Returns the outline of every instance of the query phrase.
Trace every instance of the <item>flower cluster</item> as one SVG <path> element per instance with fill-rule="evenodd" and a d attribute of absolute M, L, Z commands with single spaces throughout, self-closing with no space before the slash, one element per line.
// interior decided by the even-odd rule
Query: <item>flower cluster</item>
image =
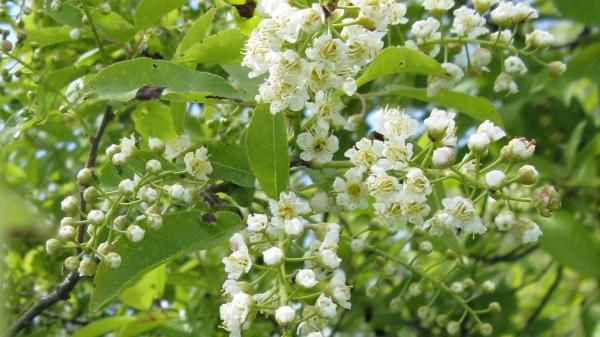
<path fill-rule="evenodd" d="M 288 193 L 281 192 L 279 200 L 269 200 L 270 216 L 258 213 L 249 215 L 246 222 L 247 226 L 245 230 L 232 236 L 230 242 L 232 253 L 222 260 L 229 278 L 223 283 L 223 291 L 230 300 L 219 308 L 224 328 L 233 336 L 240 336 L 242 330 L 248 329 L 257 313 L 273 317 L 283 329 L 297 329 L 300 335 L 315 337 L 320 336 L 328 321 L 336 317 L 337 307 L 350 308 L 350 289 L 346 284 L 346 275 L 340 267 L 341 260 L 337 255 L 341 227 L 335 223 L 311 223 L 302 217 L 310 211 L 308 206 L 292 192 Z M 311 237 L 310 241 L 305 240 L 306 237 Z"/>
<path fill-rule="evenodd" d="M 355 75 L 372 60 L 383 47 L 383 38 L 388 25 L 406 22 L 404 15 L 407 7 L 391 0 L 373 2 L 358 0 L 353 2 L 360 10 L 359 18 L 365 18 L 370 29 L 365 28 L 356 18 L 344 18 L 344 11 L 340 9 L 332 11 L 317 4 L 301 9 L 295 7 L 284 1 L 260 1 L 258 9 L 264 18 L 248 39 L 242 64 L 252 69 L 249 76 L 254 77 L 268 72 L 268 77 L 260 86 L 256 101 L 269 103 L 271 112 L 276 113 L 287 108 L 293 111 L 299 111 L 306 107 L 310 108 L 320 123 L 344 125 L 345 121 L 340 114 L 343 104 L 336 90 L 351 96 L 356 90 Z M 339 33 L 334 28 L 343 27 Z"/>
<path fill-rule="evenodd" d="M 77 175 L 77 182 L 82 190 L 81 196 L 90 209 L 85 215 L 79 216 L 86 209 L 81 209 L 80 200 L 74 196 L 68 196 L 61 203 L 61 209 L 66 215 L 61 221 L 57 236 L 45 242 L 48 254 L 58 254 L 63 247 L 78 247 L 80 252 L 77 256 L 68 257 L 64 264 L 67 270 L 77 270 L 81 276 L 94 276 L 98 261 L 104 262 L 113 270 L 121 265 L 121 256 L 112 249 L 118 241 L 126 239 L 134 243 L 142 241 L 147 230 L 159 230 L 163 224 L 163 216 L 171 207 L 190 206 L 197 190 L 201 189 L 208 179 L 207 175 L 212 172 L 212 166 L 208 159 L 207 149 L 203 147 L 193 151 L 188 151 L 191 145 L 189 136 L 184 135 L 166 144 L 156 138 L 150 138 L 148 142 L 148 150 L 141 153 L 136 144 L 136 139 L 132 136 L 121 139 L 119 144 L 110 145 L 105 153 L 119 172 L 131 170 L 133 177 L 120 180 L 114 190 L 105 190 L 106 186 L 100 183 L 91 168 L 83 168 Z M 180 183 L 178 177 L 186 173 L 190 178 L 189 186 Z M 141 172 L 137 167 L 145 164 L 145 172 Z M 185 153 L 183 162 L 175 160 Z M 86 232 L 87 240 L 82 241 Z M 75 237 L 80 230 L 79 239 Z M 86 226 L 85 232 L 80 226 Z M 175 181 L 170 186 L 168 181 Z"/>
<path fill-rule="evenodd" d="M 512 94 L 519 91 L 513 77 L 525 74 L 528 69 L 520 56 L 530 57 L 533 61 L 546 67 L 554 75 L 561 75 L 566 69 L 566 65 L 560 62 L 545 63 L 531 54 L 538 50 L 547 48 L 553 44 L 554 38 L 551 33 L 537 29 L 525 34 L 525 44 L 521 47 L 515 46 L 518 29 L 525 23 L 538 17 L 538 12 L 526 2 L 513 3 L 512 1 L 484 0 L 472 0 L 473 8 L 464 5 L 453 10 L 455 4 L 453 0 L 425 0 L 421 3 L 430 16 L 412 23 L 410 34 L 413 39 L 406 41 L 406 46 L 423 51 L 431 56 L 436 56 L 444 49 L 444 68 L 451 77 L 430 76 L 428 80 L 428 95 L 433 96 L 443 89 L 450 89 L 463 78 L 466 72 L 477 74 L 491 71 L 488 67 L 494 58 L 491 50 L 497 50 L 500 63 L 501 71 L 496 78 L 494 88 L 495 92 Z M 448 61 L 450 54 L 456 54 L 456 62 L 452 63 Z M 490 31 L 491 26 L 499 27 L 497 31 Z M 467 63 L 461 68 L 456 63 Z M 489 16 L 491 24 L 486 21 Z M 443 27 L 447 21 L 448 27 Z"/>

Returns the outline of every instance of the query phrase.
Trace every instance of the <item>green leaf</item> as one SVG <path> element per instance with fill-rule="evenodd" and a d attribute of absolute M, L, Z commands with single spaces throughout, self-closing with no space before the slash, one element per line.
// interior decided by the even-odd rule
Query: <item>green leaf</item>
<path fill-rule="evenodd" d="M 97 320 L 91 323 L 76 331 L 71 337 L 93 337 L 102 336 L 109 332 L 120 328 L 124 326 L 129 323 L 137 321 L 135 317 L 127 316 L 116 316 Z"/>
<path fill-rule="evenodd" d="M 212 8 L 199 17 L 192 25 L 185 34 L 180 43 L 175 54 L 175 58 L 177 58 L 177 55 L 181 54 L 188 50 L 191 46 L 198 42 L 202 41 L 205 37 L 216 12 L 216 8 Z"/>
<path fill-rule="evenodd" d="M 577 150 L 580 144 L 582 139 L 583 133 L 587 124 L 587 121 L 581 121 L 574 129 L 565 148 L 564 153 L 566 160 L 566 165 L 569 172 L 575 162 L 576 156 L 578 152 Z"/>
<path fill-rule="evenodd" d="M 494 105 L 488 100 L 482 97 L 470 95 L 458 92 L 443 90 L 435 96 L 431 97 L 427 95 L 426 89 L 415 88 L 396 85 L 391 85 L 386 88 L 386 91 L 397 95 L 431 103 L 437 105 L 455 109 L 479 121 L 489 120 L 501 126 L 503 125 L 502 121 Z"/>
<path fill-rule="evenodd" d="M 600 24 L 600 19 L 597 14 L 600 13 L 600 2 L 596 0 L 554 0 L 554 2 L 560 11 L 566 16 L 574 19 L 581 22 L 589 24 L 596 25 Z"/>
<path fill-rule="evenodd" d="M 555 211 L 552 218 L 538 218 L 537 221 L 542 229 L 543 233 L 539 241 L 540 246 L 561 263 L 573 269 L 582 275 L 597 279 L 600 278 L 600 243 L 596 242 L 590 231 L 589 231 L 566 210 Z"/>
<path fill-rule="evenodd" d="M 162 98 L 165 99 L 184 100 L 190 97 L 199 101 L 206 101 L 212 97 L 238 99 L 241 94 L 237 91 L 224 79 L 216 75 L 208 73 L 195 71 L 167 61 L 155 60 L 147 58 L 138 58 L 133 60 L 116 63 L 105 68 L 101 71 L 88 83 L 86 90 L 100 98 L 122 101 L 127 101 L 134 98 L 139 88 L 146 86 L 165 87 Z"/>
<path fill-rule="evenodd" d="M 166 279 L 165 270 L 165 266 L 162 265 L 158 267 L 142 276 L 135 284 L 123 290 L 119 296 L 119 299 L 126 304 L 139 310 L 148 310 L 151 306 L 154 300 L 162 296 Z"/>
<path fill-rule="evenodd" d="M 113 39 L 117 39 L 121 41 L 127 41 L 136 34 L 137 30 L 133 25 L 117 13 L 118 12 L 112 11 L 108 14 L 104 14 L 94 8 L 91 12 L 92 18 L 99 34 L 106 38 Z"/>
<path fill-rule="evenodd" d="M 404 47 L 388 47 L 381 51 L 369 65 L 363 74 L 356 81 L 358 88 L 366 83 L 382 76 L 397 73 L 413 73 L 431 75 L 447 76 L 447 73 L 435 59 L 419 51 Z"/>
<path fill-rule="evenodd" d="M 578 155 L 578 160 L 584 161 L 584 160 L 600 155 L 600 133 L 597 133 L 592 139 L 585 144 L 581 151 Z"/>
<path fill-rule="evenodd" d="M 256 108 L 250 124 L 247 131 L 246 142 L 246 149 L 251 168 L 268 197 L 278 199 L 280 192 L 287 190 L 289 175 L 289 166 L 290 162 L 288 149 L 287 136 L 287 131 L 284 114 L 280 113 L 274 115 L 270 113 L 268 105 L 264 104 Z"/>
<path fill-rule="evenodd" d="M 45 76 L 41 84 L 40 84 L 36 98 L 36 115 L 42 120 L 53 107 L 57 99 L 59 92 L 70 83 L 76 79 L 84 75 L 89 68 L 84 66 L 80 67 L 72 66 L 53 71 L 46 76 Z"/>
<path fill-rule="evenodd" d="M 72 28 L 64 26 L 62 27 L 50 27 L 29 31 L 27 35 L 27 43 L 36 42 L 40 48 L 57 44 L 73 41 L 73 39 L 68 35 Z M 82 32 L 81 38 L 92 36 L 86 32 Z"/>
<path fill-rule="evenodd" d="M 576 80 L 586 77 L 596 82 L 600 81 L 600 58 L 597 57 L 600 53 L 600 43 L 592 43 L 576 49 L 573 53 L 567 65 L 567 69 L 563 76 L 565 78 Z"/>
<path fill-rule="evenodd" d="M 149 27 L 158 22 L 162 17 L 166 15 L 171 11 L 187 3 L 187 0 L 141 0 L 135 10 L 134 17 L 135 26 L 139 29 L 144 29 Z"/>
<path fill-rule="evenodd" d="M 118 241 L 113 250 L 122 257 L 122 264 L 117 270 L 112 270 L 101 261 L 94 279 L 94 290 L 91 297 L 89 308 L 90 312 L 96 312 L 102 307 L 117 296 L 124 289 L 135 282 L 140 276 L 172 258 L 193 250 L 209 248 L 219 244 L 233 233 L 239 229 L 240 221 L 238 216 L 230 212 L 220 212 L 216 213 L 217 222 L 213 223 L 204 223 L 201 219 L 201 213 L 197 211 L 185 211 L 187 212 L 174 213 L 165 215 L 163 220 L 164 226 L 158 231 L 148 230 L 144 239 L 139 243 L 132 243 L 125 239 Z"/>
<path fill-rule="evenodd" d="M 178 63 L 194 66 L 199 63 L 208 65 L 215 64 L 239 64 L 242 54 L 242 49 L 246 40 L 246 36 L 237 27 L 219 32 L 206 38 L 201 42 L 195 44 L 188 48 L 185 52 L 176 54 L 174 60 Z"/>
<path fill-rule="evenodd" d="M 170 140 L 177 137 L 177 133 L 174 126 L 174 123 L 170 108 L 158 101 L 152 101 L 150 102 L 145 102 L 136 106 L 136 110 L 132 113 L 132 118 L 134 122 L 136 130 L 146 139 L 150 137 L 156 137 L 162 140 Z"/>
<path fill-rule="evenodd" d="M 220 179 L 232 182 L 240 186 L 249 187 L 254 187 L 255 178 L 250 168 L 246 154 L 246 150 L 244 146 L 236 144 L 215 143 L 208 146 L 209 159 L 213 167 L 211 178 L 216 179 Z"/>
<path fill-rule="evenodd" d="M 3 214 L 0 218 L 0 236 L 3 228 L 27 227 L 37 231 L 40 229 L 39 223 L 43 220 L 40 213 L 32 203 L 13 192 L 10 188 L 0 181 L 0 214 Z"/>
<path fill-rule="evenodd" d="M 253 100 L 258 93 L 258 89 L 260 85 L 264 80 L 266 78 L 266 74 L 252 78 L 249 78 L 248 75 L 252 69 L 239 65 L 222 65 L 221 67 L 228 73 L 235 82 L 246 94 L 246 99 Z"/>

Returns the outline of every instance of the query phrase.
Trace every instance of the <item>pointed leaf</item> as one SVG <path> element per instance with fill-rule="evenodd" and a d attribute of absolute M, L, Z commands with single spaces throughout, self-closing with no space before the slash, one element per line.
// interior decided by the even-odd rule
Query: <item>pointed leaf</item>
<path fill-rule="evenodd" d="M 269 106 L 263 104 L 256 108 L 247 132 L 246 141 L 246 149 L 251 168 L 266 194 L 271 198 L 278 199 L 279 194 L 287 189 L 289 176 L 289 165 L 290 161 L 288 152 L 287 131 L 284 114 L 280 113 L 274 115 L 270 113 Z"/>
<path fill-rule="evenodd" d="M 144 29 L 149 27 L 158 22 L 162 17 L 166 15 L 171 11 L 187 3 L 187 0 L 142 0 L 135 9 L 134 18 L 135 24 L 138 29 Z"/>
<path fill-rule="evenodd" d="M 188 48 L 204 39 L 208 31 L 210 24 L 212 21 L 216 12 L 216 8 L 212 8 L 200 16 L 192 25 L 185 34 L 180 43 L 175 54 L 175 58 L 180 54 L 184 53 Z"/>
<path fill-rule="evenodd" d="M 188 48 L 186 51 L 176 55 L 174 59 L 179 63 L 194 66 L 199 63 L 204 64 L 239 64 L 242 54 L 241 52 L 247 37 L 239 29 L 235 28 L 222 31 L 210 36 Z"/>
<path fill-rule="evenodd" d="M 240 186 L 249 187 L 254 187 L 255 178 L 250 168 L 246 154 L 245 146 L 236 144 L 215 143 L 208 146 L 209 159 L 213 167 L 211 178 L 216 179 L 220 179 L 232 182 Z"/>

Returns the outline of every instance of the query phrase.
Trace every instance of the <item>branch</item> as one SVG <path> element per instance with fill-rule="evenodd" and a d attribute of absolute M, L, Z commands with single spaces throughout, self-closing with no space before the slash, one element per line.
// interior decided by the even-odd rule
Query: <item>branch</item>
<path fill-rule="evenodd" d="M 78 271 L 73 271 L 59 284 L 53 292 L 39 300 L 39 302 L 22 314 L 12 326 L 8 330 L 4 336 L 9 337 L 16 336 L 19 331 L 30 325 L 34 318 L 41 314 L 47 309 L 59 301 L 68 299 L 70 293 L 79 281 L 80 277 Z M 113 117 L 112 108 L 108 105 L 104 113 L 101 123 L 95 135 L 90 138 L 90 147 L 85 167 L 90 168 L 95 167 L 99 144 L 108 123 Z M 79 226 L 76 240 L 80 243 L 83 242 L 86 226 L 83 224 Z M 86 204 L 83 195 L 83 186 L 80 190 L 80 210 L 85 213 Z M 80 253 L 80 248 L 76 248 L 75 255 Z"/>
<path fill-rule="evenodd" d="M 527 321 L 525 325 L 526 327 L 531 325 L 537 318 L 547 303 L 554 292 L 557 288 L 562 278 L 563 267 L 559 265 L 557 271 L 555 279 L 538 305 Z"/>
<path fill-rule="evenodd" d="M 520 251 L 523 248 L 518 247 L 511 251 L 507 253 L 502 255 L 492 256 L 491 257 L 485 256 L 471 255 L 471 257 L 484 263 L 488 265 L 503 262 L 512 262 L 517 260 L 531 253 L 537 249 L 537 245 L 534 245 L 524 250 Z"/>

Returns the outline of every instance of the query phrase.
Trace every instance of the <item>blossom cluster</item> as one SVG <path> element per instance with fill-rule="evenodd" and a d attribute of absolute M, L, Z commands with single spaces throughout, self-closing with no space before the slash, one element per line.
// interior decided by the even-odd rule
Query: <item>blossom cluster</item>
<path fill-rule="evenodd" d="M 183 135 L 166 144 L 158 138 L 149 138 L 147 151 L 142 156 L 133 135 L 121 139 L 119 144 L 110 145 L 106 150 L 106 156 L 121 173 L 126 169 L 132 170 L 132 178 L 121 179 L 114 190 L 105 190 L 106 186 L 102 185 L 91 168 L 84 168 L 77 173 L 77 182 L 82 191 L 83 203 L 76 196 L 68 196 L 61 203 L 61 208 L 65 215 L 61 220 L 57 236 L 46 241 L 46 249 L 49 254 L 58 254 L 63 247 L 79 248 L 80 254 L 66 258 L 64 264 L 66 269 L 72 271 L 77 270 L 81 276 L 94 276 L 98 261 L 102 261 L 114 270 L 121 265 L 121 257 L 113 248 L 119 240 L 128 240 L 133 243 L 142 241 L 147 230 L 159 230 L 163 224 L 163 216 L 171 206 L 188 206 L 192 204 L 196 191 L 202 188 L 212 170 L 208 157 L 207 149 L 203 147 L 190 152 L 191 142 L 189 136 Z M 192 183 L 187 187 L 177 179 L 182 174 L 188 174 Z M 139 164 L 145 165 L 144 172 L 139 171 L 133 163 L 136 159 Z M 81 205 L 85 205 L 92 210 L 81 209 Z M 177 158 L 182 157 L 183 162 L 177 163 Z M 86 226 L 85 233 L 80 226 Z M 167 181 L 175 181 L 170 186 Z M 82 241 L 86 232 L 88 237 Z"/>
<path fill-rule="evenodd" d="M 340 97 L 332 92 L 339 91 L 349 96 L 354 94 L 357 88 L 355 77 L 360 70 L 373 59 L 383 47 L 383 38 L 388 25 L 406 22 L 404 16 L 407 8 L 403 5 L 390 0 L 373 2 L 365 1 L 353 1 L 360 9 L 360 14 L 375 26 L 369 30 L 352 18 L 343 18 L 344 10 L 337 9 L 332 12 L 318 4 L 302 9 L 297 8 L 284 1 L 260 1 L 258 11 L 264 18 L 248 39 L 242 64 L 252 69 L 249 76 L 255 77 L 268 72 L 266 80 L 260 85 L 259 94 L 256 98 L 258 102 L 270 103 L 270 109 L 273 114 L 286 109 L 298 111 L 306 107 L 312 110 L 320 123 L 344 125 L 345 121 L 340 114 L 343 107 Z M 334 25 L 341 28 L 339 34 L 335 29 Z"/>
<path fill-rule="evenodd" d="M 282 192 L 278 200 L 269 200 L 270 217 L 261 213 L 250 214 L 247 218 L 247 226 L 242 232 L 234 234 L 230 240 L 232 253 L 222 260 L 229 278 L 223 283 L 223 290 L 229 301 L 221 305 L 220 314 L 224 328 L 233 336 L 240 336 L 242 330 L 248 329 L 257 313 L 273 317 L 283 329 L 296 329 L 302 336 L 319 337 L 328 321 L 336 317 L 337 307 L 350 308 L 350 289 L 346 284 L 346 275 L 340 267 L 341 260 L 337 254 L 341 228 L 337 223 L 310 223 L 302 217 L 310 212 L 310 208 L 292 192 Z M 253 275 L 254 270 L 261 275 Z M 304 239 L 310 237 L 310 242 Z"/>
<path fill-rule="evenodd" d="M 554 36 L 546 31 L 535 29 L 525 35 L 525 45 L 521 47 L 516 46 L 518 28 L 538 17 L 538 12 L 526 2 L 519 2 L 492 0 L 472 0 L 473 7 L 464 5 L 454 9 L 455 5 L 454 0 L 425 0 L 421 3 L 429 16 L 412 24 L 410 31 L 411 40 L 406 41 L 406 47 L 418 49 L 436 58 L 444 49 L 444 62 L 441 66 L 450 74 L 448 78 L 431 75 L 428 80 L 428 95 L 433 96 L 443 89 L 450 89 L 463 78 L 466 72 L 477 74 L 490 71 L 489 67 L 494 57 L 493 49 L 499 51 L 501 71 L 496 78 L 494 85 L 495 92 L 511 94 L 519 91 L 514 77 L 525 74 L 528 69 L 521 56 L 530 56 L 532 60 L 548 68 L 551 74 L 558 76 L 566 70 L 566 65 L 558 61 L 547 64 L 532 55 L 533 52 L 550 47 L 554 42 Z M 456 54 L 456 62 L 449 62 L 449 54 Z M 491 26 L 498 27 L 498 31 L 490 31 Z M 463 68 L 456 63 L 466 62 Z M 444 27 L 446 21 L 449 27 Z M 488 16 L 491 22 L 487 22 Z"/>

